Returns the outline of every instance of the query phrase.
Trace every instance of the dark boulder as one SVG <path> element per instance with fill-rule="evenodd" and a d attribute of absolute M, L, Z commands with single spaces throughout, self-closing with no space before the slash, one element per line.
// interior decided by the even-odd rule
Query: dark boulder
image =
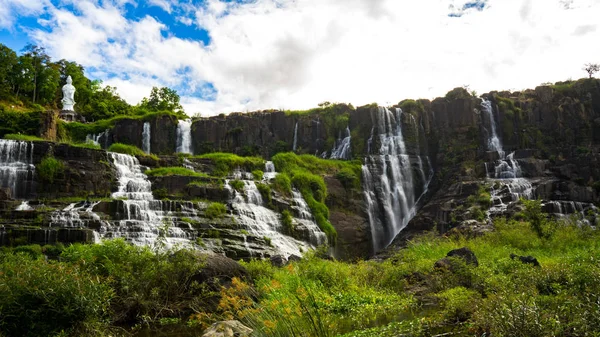
<path fill-rule="evenodd" d="M 478 266 L 478 261 L 475 255 L 469 248 L 465 247 L 462 248 L 456 249 L 455 249 L 449 252 L 446 256 L 447 257 L 455 257 L 460 258 L 464 260 L 466 264 L 468 264 L 472 265 L 476 267 Z"/>
<path fill-rule="evenodd" d="M 526 264 L 530 264 L 536 267 L 540 267 L 540 265 L 538 261 L 535 257 L 531 256 L 520 256 L 513 253 L 511 253 L 510 256 L 511 259 L 517 259 L 521 261 L 522 263 Z"/>
<path fill-rule="evenodd" d="M 270 261 L 273 267 L 282 267 L 286 265 L 288 261 L 283 255 L 275 255 L 270 257 Z"/>
<path fill-rule="evenodd" d="M 293 254 L 288 257 L 288 263 L 301 261 L 303 259 L 300 256 L 294 255 Z"/>
<path fill-rule="evenodd" d="M 202 259 L 204 265 L 201 271 L 192 278 L 199 283 L 203 283 L 214 284 L 218 286 L 229 284 L 234 277 L 245 279 L 248 278 L 248 273 L 246 269 L 234 260 L 222 255 L 203 255 Z"/>
<path fill-rule="evenodd" d="M 7 188 L 0 188 L 0 201 L 12 200 L 11 199 L 11 189 Z"/>

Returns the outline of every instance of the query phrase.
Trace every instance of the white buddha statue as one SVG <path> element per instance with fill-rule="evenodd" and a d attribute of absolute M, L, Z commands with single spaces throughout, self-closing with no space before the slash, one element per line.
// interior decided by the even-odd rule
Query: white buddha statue
<path fill-rule="evenodd" d="M 74 98 L 74 94 L 76 90 L 74 86 L 72 84 L 72 79 L 70 75 L 69 75 L 66 82 L 68 83 L 62 87 L 63 95 L 62 103 L 63 105 L 63 110 L 70 111 L 74 111 L 74 105 L 75 103 Z"/>

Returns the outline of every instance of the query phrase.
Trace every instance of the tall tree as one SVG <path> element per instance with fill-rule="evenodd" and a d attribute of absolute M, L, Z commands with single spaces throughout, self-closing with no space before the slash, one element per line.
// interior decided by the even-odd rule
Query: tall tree
<path fill-rule="evenodd" d="M 50 57 L 46 53 L 44 48 L 32 44 L 28 44 L 21 50 L 25 53 L 21 57 L 29 59 L 32 66 L 33 74 L 33 83 L 32 102 L 35 103 L 41 86 L 47 88 L 47 84 L 42 83 L 40 86 L 40 80 L 50 79 L 54 79 L 54 73 L 44 74 L 44 72 L 48 66 L 51 62 Z"/>
<path fill-rule="evenodd" d="M 13 90 L 13 85 L 12 76 L 14 69 L 18 62 L 18 58 L 16 53 L 8 47 L 0 43 L 0 97 L 6 98 Z"/>
<path fill-rule="evenodd" d="M 600 64 L 595 64 L 589 63 L 584 65 L 584 69 L 588 74 L 590 79 L 596 72 L 600 71 Z"/>
<path fill-rule="evenodd" d="M 153 87 L 150 94 L 150 98 L 144 98 L 139 106 L 151 111 L 170 111 L 175 112 L 183 109 L 180 103 L 180 97 L 175 90 L 167 87 L 160 87 L 162 88 Z"/>

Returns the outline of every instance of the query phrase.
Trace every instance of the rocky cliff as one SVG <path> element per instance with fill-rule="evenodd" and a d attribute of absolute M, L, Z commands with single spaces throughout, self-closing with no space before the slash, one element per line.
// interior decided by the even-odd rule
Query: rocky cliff
<path fill-rule="evenodd" d="M 189 146 L 194 154 L 229 152 L 241 155 L 257 155 L 267 159 L 276 153 L 289 151 L 339 160 L 359 160 L 363 163 L 362 189 L 348 189 L 339 173 L 323 173 L 328 195 L 325 201 L 330 221 L 339 234 L 333 250 L 338 257 L 367 256 L 384 247 L 400 232 L 397 243 L 417 232 L 429 229 L 478 231 L 491 230 L 489 219 L 518 211 L 516 200 L 521 197 L 544 199 L 544 210 L 559 216 L 574 214 L 589 222 L 595 221 L 595 204 L 599 202 L 600 178 L 600 80 L 587 79 L 544 86 L 520 92 L 491 92 L 476 98 L 460 87 L 434 100 L 405 100 L 386 108 L 372 105 L 355 108 L 344 104 L 334 104 L 307 111 L 269 111 L 194 119 L 191 125 Z M 301 202 L 272 190 L 265 196 L 263 182 L 246 177 L 249 171 L 221 177 L 212 176 L 219 164 L 207 159 L 172 155 L 182 143 L 178 122 L 173 116 L 158 114 L 145 119 L 123 119 L 116 121 L 99 142 L 104 148 L 116 142 L 144 147 L 143 137 L 149 137 L 150 151 L 160 158 L 137 157 L 142 166 L 155 167 L 184 166 L 203 176 L 170 175 L 149 177 L 155 199 L 165 198 L 179 202 L 168 206 L 162 205 L 153 211 L 163 219 L 171 212 L 177 213 L 171 223 L 192 240 L 203 236 L 204 244 L 214 247 L 218 242 L 229 255 L 238 258 L 269 255 L 267 239 L 250 233 L 236 223 L 249 209 L 258 223 L 273 216 L 280 227 L 284 210 L 291 211 L 297 225 L 303 223 Z M 94 212 L 103 213 L 107 221 L 123 221 L 122 210 L 132 206 L 113 197 L 120 185 L 118 166 L 107 152 L 47 142 L 34 142 L 24 146 L 29 166 L 22 169 L 18 188 L 5 189 L 4 199 L 17 198 L 3 203 L 5 224 L 20 223 L 18 213 L 37 221 L 33 226 L 49 223 L 48 212 L 42 214 L 43 219 L 13 210 L 25 199 L 33 205 L 70 198 L 91 199 L 107 198 L 94 206 Z M 211 203 L 224 203 L 227 216 L 219 220 L 199 220 Z M 38 168 L 47 156 L 57 159 L 64 167 L 49 178 Z M 242 179 L 246 185 L 243 194 L 231 187 L 229 181 Z M 298 227 L 295 238 L 301 241 L 310 236 L 308 228 Z M 196 203 L 185 214 L 186 202 Z M 143 136 L 145 122 L 149 127 L 149 135 Z M 253 200 L 254 191 L 262 198 Z M 160 235 L 158 228 L 153 235 Z"/>

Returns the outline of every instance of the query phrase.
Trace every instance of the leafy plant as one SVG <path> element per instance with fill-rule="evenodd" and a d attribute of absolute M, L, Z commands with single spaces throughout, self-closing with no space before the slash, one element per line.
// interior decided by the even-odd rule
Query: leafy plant
<path fill-rule="evenodd" d="M 52 156 L 46 156 L 36 167 L 36 171 L 38 176 L 41 180 L 49 183 L 54 183 L 55 179 L 64 173 L 64 165 L 61 161 L 57 159 Z"/>

